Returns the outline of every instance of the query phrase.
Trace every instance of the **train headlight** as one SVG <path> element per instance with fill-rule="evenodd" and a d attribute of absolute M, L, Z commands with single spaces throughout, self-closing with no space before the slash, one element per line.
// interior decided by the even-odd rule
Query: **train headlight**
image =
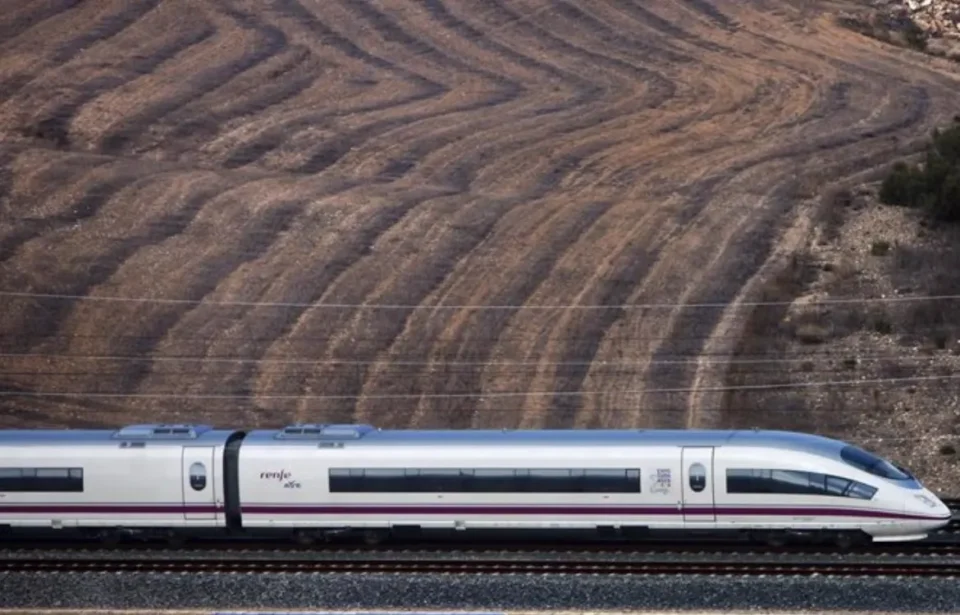
<path fill-rule="evenodd" d="M 937 508 L 937 503 L 933 500 L 925 495 L 919 494 L 915 494 L 914 497 L 922 502 L 928 506 L 932 508 Z"/>

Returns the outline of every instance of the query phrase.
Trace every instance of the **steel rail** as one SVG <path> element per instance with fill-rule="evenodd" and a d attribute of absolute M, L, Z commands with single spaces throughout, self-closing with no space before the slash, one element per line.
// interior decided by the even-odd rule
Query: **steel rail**
<path fill-rule="evenodd" d="M 407 560 L 343 561 L 285 561 L 263 560 L 208 561 L 186 560 L 98 560 L 0 560 L 0 572 L 67 573 L 88 572 L 261 574 L 265 573 L 446 574 L 472 575 L 483 574 L 600 575 L 807 575 L 960 577 L 960 563 L 913 562 L 905 563 L 792 562 L 786 563 L 750 562 L 618 562 L 480 561 L 429 561 Z"/>
<path fill-rule="evenodd" d="M 597 554 L 622 555 L 675 554 L 789 554 L 915 555 L 919 556 L 952 555 L 960 557 L 960 540 L 944 542 L 873 543 L 844 549 L 828 544 L 796 544 L 779 547 L 745 542 L 700 542 L 692 541 L 619 544 L 615 543 L 553 544 L 518 542 L 474 544 L 415 543 L 395 545 L 358 546 L 329 544 L 307 545 L 264 543 L 187 543 L 183 545 L 172 545 L 164 543 L 134 543 L 114 545 L 61 542 L 0 543 L 0 556 L 31 553 L 80 554 L 140 554 L 153 556 L 197 554 L 208 554 L 212 557 L 235 556 L 300 554 L 311 555 L 320 558 L 327 556 L 367 556 L 379 554 L 400 554 L 424 556 L 519 554 L 525 553 L 578 555 Z"/>

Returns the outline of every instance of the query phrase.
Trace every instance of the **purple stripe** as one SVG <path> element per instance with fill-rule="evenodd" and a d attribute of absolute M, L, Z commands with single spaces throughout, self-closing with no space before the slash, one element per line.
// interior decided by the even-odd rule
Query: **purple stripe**
<path fill-rule="evenodd" d="M 168 504 L 154 505 L 112 505 L 108 504 L 98 505 L 34 504 L 28 505 L 0 505 L 0 515 L 4 514 L 21 513 L 25 514 L 92 513 L 117 514 L 175 514 L 198 513 L 213 513 L 223 510 L 212 505 L 172 505 Z"/>
<path fill-rule="evenodd" d="M 632 506 L 612 507 L 590 506 L 469 506 L 462 505 L 430 506 L 333 505 L 329 506 L 308 505 L 302 506 L 251 505 L 242 507 L 243 514 L 278 515 L 392 515 L 406 514 L 425 515 L 552 515 L 562 516 L 585 515 L 614 516 L 655 516 L 678 517 L 682 515 L 752 516 L 794 517 L 803 516 L 851 517 L 935 521 L 948 521 L 951 517 L 934 517 L 889 511 L 828 507 L 715 507 L 642 507 Z M 224 509 L 211 505 L 122 505 L 100 504 L 94 505 L 38 504 L 14 505 L 0 505 L 0 514 L 148 514 L 218 513 Z"/>
<path fill-rule="evenodd" d="M 659 516 L 702 515 L 737 516 L 822 516 L 949 521 L 950 517 L 934 517 L 890 511 L 820 507 L 798 508 L 748 507 L 687 507 L 680 509 L 676 507 L 620 507 L 562 506 L 558 507 L 544 506 L 380 506 L 376 505 L 366 506 L 286 506 L 252 505 L 242 507 L 242 513 L 249 514 L 288 515 L 301 514 L 395 515 L 400 514 L 435 515 L 468 515 L 472 514 L 505 515 L 546 515 Z"/>

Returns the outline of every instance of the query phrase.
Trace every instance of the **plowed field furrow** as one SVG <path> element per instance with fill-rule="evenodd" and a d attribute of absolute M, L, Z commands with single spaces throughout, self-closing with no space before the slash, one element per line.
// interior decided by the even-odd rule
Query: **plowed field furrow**
<path fill-rule="evenodd" d="M 24 3 L 17 0 L 3 0 L 0 4 L 0 41 L 0 49 L 4 42 L 8 41 L 13 37 L 27 31 L 38 24 L 78 5 L 83 0 L 50 0 L 43 2 Z"/>
<path fill-rule="evenodd" d="M 74 190 L 71 200 L 65 203 L 64 209 L 50 216 L 32 217 L 27 224 L 16 227 L 0 241 L 0 261 L 11 274 L 17 273 L 29 275 L 39 273 L 13 259 L 17 252 L 34 239 L 45 247 L 50 243 L 48 235 L 73 226 L 83 220 L 95 216 L 100 208 L 118 191 L 136 179 L 136 173 L 129 166 L 120 162 L 99 168 L 100 173 L 92 173 L 90 184 L 78 182 L 72 186 Z M 29 215 L 24 208 L 19 210 L 23 214 Z M 31 258 L 27 254 L 24 259 Z"/>
<path fill-rule="evenodd" d="M 403 200 L 385 200 L 357 192 L 346 192 L 328 199 L 331 205 L 337 202 L 339 221 L 330 227 L 332 209 L 301 218 L 261 259 L 284 271 L 283 275 L 268 279 L 253 279 L 243 270 L 223 283 L 226 291 L 235 283 L 247 287 L 253 283 L 267 290 L 282 294 L 290 301 L 305 303 L 324 300 L 342 284 L 344 275 L 405 213 L 422 202 L 429 202 L 431 195 L 411 193 Z M 329 349 L 341 325 L 337 318 L 319 323 L 316 329 L 311 329 L 307 341 L 296 335 L 310 315 L 305 308 L 288 308 L 278 314 L 275 309 L 233 309 L 233 325 L 226 331 L 212 329 L 206 332 L 203 313 L 195 311 L 171 332 L 173 338 L 184 339 L 192 330 L 210 334 L 205 345 L 213 354 L 231 354 L 237 350 L 238 339 L 243 356 L 252 358 L 293 356 L 322 358 Z M 302 390 L 305 385 L 302 367 L 297 370 L 269 369 L 262 371 L 258 383 L 260 389 L 272 391 Z M 235 372 L 224 375 L 224 365 L 199 366 L 200 380 L 206 375 L 222 380 L 227 385 L 245 385 L 259 372 L 255 362 L 235 366 Z M 317 253 L 323 254 L 327 268 L 303 268 L 289 258 L 294 248 L 304 242 L 312 243 Z M 163 352 L 195 354 L 203 349 L 185 347 L 171 339 L 164 344 Z M 175 386 L 180 374 L 170 377 L 163 371 L 152 376 L 155 386 Z M 359 198 L 371 203 L 359 216 L 351 203 Z M 339 385 L 351 385 L 349 381 L 333 381 L 328 384 L 332 390 Z M 350 352 L 363 355 L 363 342 Z M 277 402 L 282 408 L 295 407 L 294 402 Z M 309 337 L 324 340 L 319 343 L 309 341 Z M 274 348 L 269 342 L 278 339 L 279 343 Z M 356 285 L 357 279 L 352 277 L 348 280 Z M 293 348 L 283 342 L 294 341 Z"/>
<path fill-rule="evenodd" d="M 739 24 L 726 15 L 716 6 L 712 3 L 706 0 L 684 0 L 682 3 L 691 9 L 700 13 L 713 23 L 727 30 L 736 30 Z"/>
<path fill-rule="evenodd" d="M 719 358 L 734 350 L 759 271 L 794 245 L 819 188 L 883 165 L 899 145 L 956 113 L 960 71 L 835 26 L 827 6 L 808 1 L 612 0 L 200 0 L 8 3 L 1 0 L 0 73 L 0 291 L 67 294 L 67 298 L 3 297 L 0 342 L 3 352 L 32 355 L 0 357 L 0 426 L 60 424 L 83 426 L 120 422 L 181 420 L 260 425 L 295 421 L 364 421 L 383 426 L 712 426 L 725 424 L 719 396 L 688 389 L 722 385 Z M 729 302 L 728 309 L 570 309 L 577 304 Z M 149 300 L 118 302 L 77 299 L 116 296 Z"/>
<path fill-rule="evenodd" d="M 96 21 L 91 27 L 76 30 L 77 35 L 56 46 L 55 51 L 48 59 L 49 64 L 55 65 L 66 62 L 96 43 L 108 40 L 128 27 L 158 6 L 161 0 L 148 0 L 132 3 L 119 0 L 93 3 L 97 8 Z"/>
<path fill-rule="evenodd" d="M 733 228 L 734 236 L 745 233 L 748 238 L 736 242 L 739 248 L 731 251 L 736 254 L 746 254 L 741 249 L 746 245 L 764 246 L 764 242 L 776 235 L 770 227 L 774 220 L 789 214 L 789 176 L 785 185 L 779 177 L 762 168 L 758 174 L 750 171 L 761 165 L 807 159 L 814 155 L 829 156 L 832 151 L 856 143 L 856 151 L 848 152 L 852 160 L 863 157 L 871 144 L 860 134 L 834 135 L 815 140 L 811 145 L 793 145 L 757 160 L 734 166 L 731 170 L 731 177 L 747 175 L 756 195 L 764 201 L 765 208 L 752 217 L 747 227 Z M 693 266 L 694 271 L 702 272 L 703 281 L 695 286 L 695 295 L 684 298 L 687 303 L 724 303 L 734 300 L 737 289 L 747 282 L 751 273 L 762 264 L 762 256 L 770 246 L 755 253 L 760 260 L 750 263 L 732 258 L 716 258 L 713 252 L 696 243 L 681 257 Z M 677 317 L 661 330 L 668 333 L 652 356 L 663 360 L 673 356 L 695 356 L 700 353 L 707 337 L 721 314 L 717 311 L 676 310 Z M 928 110 L 928 99 L 923 91 L 908 91 L 904 93 L 910 102 L 891 123 L 862 129 L 873 137 L 881 137 L 915 124 Z M 647 377 L 663 383 L 664 387 L 681 388 L 691 386 L 692 369 L 662 364 L 653 367 Z M 701 220 L 693 226 L 697 233 L 717 237 L 730 214 L 719 206 L 704 211 L 718 215 L 712 222 Z M 667 412 L 670 404 L 677 404 L 675 400 L 661 398 L 648 403 L 653 404 L 662 403 L 661 412 Z M 689 279 L 675 278 L 672 287 L 679 293 L 684 286 L 689 287 Z M 685 412 L 680 412 L 672 426 L 681 427 L 686 423 Z M 726 196 L 716 191 L 711 197 L 711 202 L 723 202 Z M 722 252 L 732 237 L 715 244 Z M 847 126 L 855 127 L 859 118 L 847 118 Z M 832 113 L 831 118 L 844 117 Z M 769 177 L 778 178 L 772 184 Z M 825 168 L 824 173 L 829 174 L 831 169 Z M 766 219 L 767 211 L 773 218 Z"/>
<path fill-rule="evenodd" d="M 134 142 L 141 133 L 169 113 L 221 86 L 241 73 L 272 57 L 283 49 L 287 42 L 285 34 L 277 28 L 260 24 L 252 14 L 232 9 L 222 12 L 230 19 L 223 19 L 221 13 L 216 20 L 218 30 L 232 32 L 230 38 L 217 36 L 205 44 L 201 43 L 177 63 L 173 63 L 168 73 L 147 86 L 148 98 L 144 101 L 141 95 L 132 95 L 124 102 L 137 107 L 124 109 L 113 124 L 99 138 L 98 148 L 106 153 L 116 154 L 131 147 L 137 147 Z M 211 55 L 219 58 L 219 62 L 209 61 Z M 154 86 L 161 91 L 153 93 L 150 86 Z M 110 106 L 120 101 L 112 101 L 103 105 Z M 240 49 L 224 49 L 235 46 Z"/>
<path fill-rule="evenodd" d="M 532 77 L 539 75 L 549 78 L 549 86 L 555 88 L 573 87 L 573 92 L 589 91 L 593 88 L 591 82 L 553 64 L 537 59 L 526 46 L 521 45 L 518 49 L 510 45 L 510 41 L 499 42 L 493 32 L 487 32 L 482 23 L 476 22 L 477 16 L 470 11 L 454 12 L 456 7 L 447 5 L 441 0 L 424 0 L 423 5 L 430 18 L 451 32 L 444 32 L 444 36 L 456 36 L 469 42 L 470 49 L 465 51 L 475 53 L 480 50 L 492 53 L 494 57 L 482 57 L 478 59 L 497 66 L 504 73 L 512 68 L 504 64 L 504 60 L 517 67 L 531 71 L 534 75 L 528 75 L 526 80 L 530 81 Z M 567 102 L 576 107 L 579 100 L 568 95 Z"/>
<path fill-rule="evenodd" d="M 382 70 L 404 81 L 409 81 L 421 90 L 421 98 L 403 102 L 412 102 L 437 95 L 445 89 L 439 84 L 428 79 L 416 71 L 410 71 L 400 67 L 383 56 L 388 54 L 378 49 L 364 49 L 346 37 L 330 28 L 318 15 L 323 15 L 323 9 L 330 10 L 313 2 L 309 3 L 319 12 L 313 12 L 297 0 L 276 0 L 272 8 L 295 23 L 295 27 L 304 29 L 313 36 L 313 44 L 319 47 L 331 47 L 338 54 L 361 62 L 370 69 Z"/>
<path fill-rule="evenodd" d="M 11 111 L 8 121 L 12 126 L 16 121 L 25 127 L 26 134 L 59 147 L 68 147 L 77 137 L 76 133 L 71 134 L 71 127 L 75 115 L 86 105 L 105 93 L 126 86 L 176 57 L 187 49 L 212 37 L 215 31 L 212 25 L 202 20 L 186 25 L 166 12 L 154 12 L 144 18 L 138 26 L 117 35 L 113 45 L 95 45 L 80 57 L 45 72 L 23 88 L 3 107 Z M 154 29 L 161 28 L 164 35 L 148 37 L 139 36 L 138 31 Z M 122 58 L 116 58 L 116 45 L 124 49 Z"/>
<path fill-rule="evenodd" d="M 2 41 L 11 40 L 5 45 L 0 42 L 0 53 L 4 53 L 5 61 L 0 68 L 0 104 L 13 97 L 29 84 L 33 84 L 34 92 L 38 89 L 34 81 L 37 76 L 43 79 L 59 69 L 82 53 L 124 31 L 155 8 L 157 1 L 132 3 L 120 1 L 109 1 L 66 6 L 62 6 L 63 11 L 20 29 L 14 30 L 9 39 L 0 37 Z M 18 38 L 32 35 L 50 41 L 50 46 L 15 45 Z M 31 110 L 14 104 L 13 109 Z M 41 102 L 44 97 L 38 96 L 33 99 Z M 3 51 L 9 45 L 10 51 Z M 64 83 L 64 89 L 71 87 Z"/>

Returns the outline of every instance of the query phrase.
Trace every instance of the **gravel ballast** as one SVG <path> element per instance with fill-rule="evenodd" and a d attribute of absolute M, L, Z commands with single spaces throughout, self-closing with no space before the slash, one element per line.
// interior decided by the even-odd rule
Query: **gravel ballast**
<path fill-rule="evenodd" d="M 505 575 L 484 577 L 440 575 L 260 574 L 256 575 L 121 573 L 4 574 L 0 574 L 0 608 L 195 609 L 301 609 L 334 610 L 340 609 L 505 610 L 681 609 L 688 610 L 724 609 L 751 610 L 865 610 L 873 612 L 955 612 L 960 600 L 960 584 L 953 578 L 923 579 L 863 577 L 745 577 L 727 576 L 673 577 L 661 576 L 633 577 Z"/>

